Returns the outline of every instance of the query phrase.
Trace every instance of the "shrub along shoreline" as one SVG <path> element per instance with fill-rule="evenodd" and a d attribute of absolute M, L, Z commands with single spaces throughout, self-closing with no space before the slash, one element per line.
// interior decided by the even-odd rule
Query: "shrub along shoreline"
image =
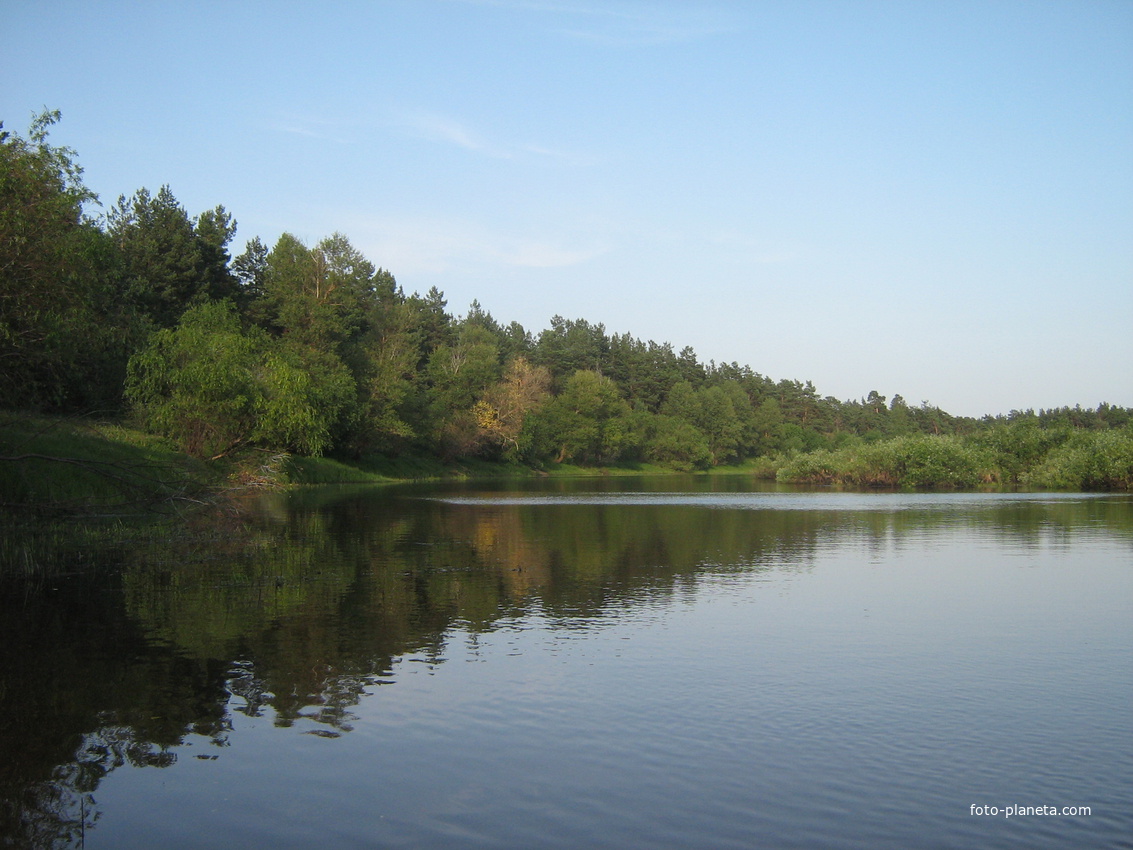
<path fill-rule="evenodd" d="M 178 451 L 170 441 L 116 424 L 85 420 L 6 413 L 0 415 L 0 507 L 51 515 L 123 515 L 190 505 L 212 505 L 258 490 L 293 486 L 350 483 L 376 484 L 448 478 L 518 478 L 539 476 L 636 475 L 688 472 L 682 466 L 640 463 L 599 466 L 548 464 L 538 467 L 476 459 L 444 462 L 434 456 L 374 456 L 355 459 L 312 457 L 252 449 L 214 461 L 203 461 Z M 971 435 L 907 435 L 825 449 L 757 458 L 698 474 L 738 474 L 790 484 L 864 488 L 941 490 L 1002 489 L 1093 491 L 1133 491 L 1133 428 L 1094 430 L 1068 428 L 1042 429 L 1028 423 L 1000 424 Z"/>
<path fill-rule="evenodd" d="M 354 463 L 326 457 L 309 457 L 252 449 L 210 462 L 174 450 L 169 441 L 114 424 L 0 412 L 0 526 L 0 573 L 32 576 L 81 568 L 97 550 L 140 536 L 178 537 L 215 534 L 242 513 L 241 502 L 261 491 L 291 487 L 348 484 L 382 485 L 418 480 L 673 474 L 689 472 L 674 466 L 640 463 L 596 467 L 556 464 L 540 468 L 475 459 L 445 463 L 434 456 L 369 457 Z M 696 475 L 741 475 L 788 484 L 858 489 L 1133 491 L 1133 428 L 1050 433 L 1035 429 L 1029 441 L 1003 426 L 971 437 L 916 435 L 809 452 L 758 458 L 732 466 L 718 466 Z"/>
<path fill-rule="evenodd" d="M 1010 427 L 966 436 L 909 435 L 832 450 L 818 450 L 786 459 L 777 470 L 776 480 L 785 483 L 832 484 L 845 486 L 932 489 L 971 489 L 987 487 L 1084 491 L 1133 490 L 1133 430 L 1043 432 Z"/>

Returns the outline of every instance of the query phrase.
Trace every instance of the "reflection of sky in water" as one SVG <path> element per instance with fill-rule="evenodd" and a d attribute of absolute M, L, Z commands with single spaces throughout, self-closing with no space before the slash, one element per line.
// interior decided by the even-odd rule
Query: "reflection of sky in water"
<path fill-rule="evenodd" d="M 84 842 L 93 847 L 350 846 L 599 848 L 976 846 L 990 849 L 1107 845 L 1133 827 L 1123 795 L 1133 784 L 1132 558 L 1130 496 L 1068 494 L 765 492 L 549 492 L 472 486 L 446 493 L 366 494 L 291 514 L 288 539 L 261 568 L 207 557 L 193 570 L 178 562 L 161 581 L 148 563 L 128 572 L 122 628 L 146 633 L 147 679 L 164 670 L 170 694 L 133 709 L 132 690 L 93 727 L 76 727 L 92 750 L 113 736 L 148 743 L 130 724 L 163 723 L 182 731 L 164 767 L 112 770 L 96 788 L 99 820 Z M 970 804 L 1092 804 L 1090 821 L 980 821 L 967 814 Z M 57 637 L 103 634 L 106 623 L 83 627 L 84 603 Z M 93 658 L 127 681 L 137 660 Z M 198 704 L 220 710 L 212 739 L 196 717 Z M 59 659 L 48 657 L 28 669 L 52 671 Z M 193 674 L 214 689 L 194 692 Z"/>
<path fill-rule="evenodd" d="M 928 510 L 953 511 L 962 508 L 1002 507 L 1017 504 L 1061 504 L 1105 497 L 1101 494 L 1003 493 L 836 493 L 824 492 L 774 493 L 613 492 L 609 493 L 508 493 L 474 493 L 429 497 L 450 504 L 490 506 L 617 505 L 664 505 L 747 510 L 868 511 Z"/>
<path fill-rule="evenodd" d="M 664 597 L 642 592 L 576 619 L 534 601 L 483 631 L 454 621 L 437 651 L 406 653 L 352 707 L 343 741 L 321 740 L 317 721 L 301 716 L 290 731 L 273 727 L 271 710 L 256 721 L 236 716 L 229 746 L 214 763 L 185 765 L 181 774 L 119 774 L 98 795 L 103 804 L 175 813 L 218 805 L 218 836 L 242 833 L 275 846 L 296 846 L 327 823 L 346 845 L 647 848 L 706 846 L 975 846 L 986 848 L 1104 846 L 1130 823 L 1120 789 L 1129 787 L 1133 684 L 1127 660 L 1133 580 L 1127 556 L 1110 541 L 1078 538 L 1075 547 L 1037 552 L 1018 547 L 1009 535 L 979 542 L 968 528 L 944 527 L 929 547 L 908 546 L 901 536 L 869 548 L 850 535 L 814 552 L 812 569 L 706 573 Z M 1090 820 L 975 820 L 967 809 L 971 804 L 1092 805 Z M 302 777 L 310 807 L 256 789 L 245 770 L 250 762 L 266 775 Z M 140 835 L 136 813 L 120 834 Z M 256 811 L 255 830 L 242 818 Z"/>

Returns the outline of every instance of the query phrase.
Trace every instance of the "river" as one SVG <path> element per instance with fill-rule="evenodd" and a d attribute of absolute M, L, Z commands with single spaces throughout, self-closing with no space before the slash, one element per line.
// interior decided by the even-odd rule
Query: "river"
<path fill-rule="evenodd" d="M 11 847 L 164 848 L 965 848 L 1128 847 L 1133 828 L 1133 498 L 1129 494 L 857 493 L 775 487 L 738 477 L 668 476 L 311 489 L 266 497 L 255 510 L 156 539 L 144 534 L 48 578 L 5 579 L 0 603 L 0 840 Z"/>

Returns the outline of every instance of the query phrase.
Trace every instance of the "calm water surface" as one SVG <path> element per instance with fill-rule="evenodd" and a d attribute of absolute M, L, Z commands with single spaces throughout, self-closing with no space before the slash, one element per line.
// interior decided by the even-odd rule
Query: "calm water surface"
<path fill-rule="evenodd" d="M 158 545 L 142 540 L 73 575 L 33 583 L 5 580 L 0 605 L 0 839 L 13 847 L 798 848 L 1133 848 L 1133 499 L 1127 495 L 835 493 L 760 489 L 744 479 L 670 478 L 314 490 L 270 498 L 256 514 Z M 1007 806 L 1089 807 L 1089 814 L 1004 816 Z M 997 807 L 999 815 L 972 815 L 972 806 Z"/>

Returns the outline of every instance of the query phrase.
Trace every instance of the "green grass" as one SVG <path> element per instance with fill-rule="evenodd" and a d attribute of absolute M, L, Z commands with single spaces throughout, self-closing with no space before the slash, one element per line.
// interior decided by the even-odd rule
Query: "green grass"
<path fill-rule="evenodd" d="M 669 467 L 646 462 L 625 462 L 596 467 L 592 466 L 580 466 L 568 463 L 557 464 L 550 463 L 539 473 L 555 477 L 633 476 L 674 474 L 679 471 Z"/>
<path fill-rule="evenodd" d="M 722 465 L 705 470 L 705 474 L 715 476 L 744 475 L 763 480 L 775 480 L 779 468 L 784 462 L 783 458 L 763 457 L 746 459 L 738 464 Z"/>
<path fill-rule="evenodd" d="M 329 458 L 314 458 L 295 456 L 288 456 L 282 464 L 282 472 L 289 483 L 307 485 L 354 483 L 382 483 L 390 481 L 390 477 L 371 471 L 364 470 Z"/>
<path fill-rule="evenodd" d="M 476 458 L 466 458 L 447 462 L 432 456 L 409 454 L 390 456 L 374 454 L 341 465 L 348 469 L 356 469 L 361 473 L 376 476 L 381 480 L 432 480 L 449 478 L 512 477 L 528 477 L 536 473 L 529 468 L 515 464 L 502 463 Z"/>
<path fill-rule="evenodd" d="M 216 480 L 216 471 L 171 449 L 163 440 L 117 425 L 77 419 L 54 418 L 0 412 L 0 504 L 10 508 L 55 512 L 129 511 L 196 497 Z"/>

